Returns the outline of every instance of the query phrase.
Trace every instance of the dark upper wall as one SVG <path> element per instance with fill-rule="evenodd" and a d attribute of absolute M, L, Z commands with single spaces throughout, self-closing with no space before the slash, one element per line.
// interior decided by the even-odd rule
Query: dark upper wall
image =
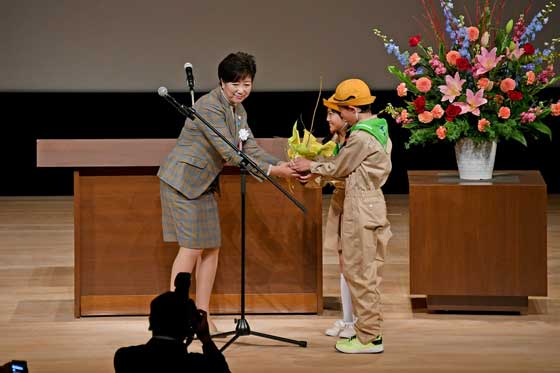
<path fill-rule="evenodd" d="M 0 189 L 0 195 L 72 195 L 72 169 L 36 169 L 36 139 L 85 138 L 177 138 L 183 124 L 183 118 L 165 101 L 155 93 L 120 93 L 116 92 L 94 93 L 0 93 L 2 105 L 2 145 L 0 149 L 0 157 L 3 161 Z M 244 103 L 248 113 L 249 123 L 256 137 L 289 137 L 295 120 L 301 116 L 308 129 L 317 97 L 317 92 L 255 92 Z M 560 193 L 560 173 L 557 164 L 560 157 L 560 116 L 548 120 L 553 132 L 553 141 L 542 140 L 537 143 L 531 142 L 527 148 L 515 143 L 499 142 L 496 160 L 496 169 L 539 169 L 543 175 L 550 193 Z M 392 122 L 389 133 L 393 141 L 393 171 L 384 189 L 385 193 L 408 193 L 406 170 L 413 169 L 457 169 L 453 148 L 449 145 L 442 145 L 404 149 L 407 132 Z M 318 136 L 327 136 L 326 112 L 322 104 L 317 111 L 314 133 Z M 374 109 L 381 109 L 387 101 L 395 102 L 397 98 L 393 91 L 379 91 Z M 185 102 L 187 96 L 183 93 L 173 93 L 180 101 Z M 559 97 L 560 90 L 556 89 L 545 93 Z"/>
<path fill-rule="evenodd" d="M 283 0 L 279 1 L 245 0 L 228 1 L 148 0 L 19 0 L 0 2 L 0 43 L 2 50 L 0 61 L 0 91 L 153 91 L 163 84 L 173 91 L 184 88 L 183 63 L 192 62 L 198 91 L 212 89 L 217 80 L 216 68 L 219 61 L 230 51 L 245 50 L 257 56 L 258 71 L 255 89 L 259 91 L 292 91 L 315 90 L 319 87 L 319 76 L 323 76 L 325 89 L 334 89 L 338 81 L 353 76 L 366 80 L 374 90 L 391 89 L 398 83 L 387 71 L 386 65 L 397 64 L 395 57 L 386 55 L 382 42 L 373 35 L 372 28 L 380 28 L 404 48 L 408 48 L 408 37 L 421 32 L 425 40 L 432 34 L 421 24 L 423 11 L 420 0 L 395 0 L 385 1 L 363 0 Z M 537 46 L 557 35 L 560 13 L 558 8 L 550 17 L 550 22 L 539 35 Z M 502 16 L 502 22 L 521 13 L 529 0 L 508 0 Z M 464 13 L 464 4 L 468 4 L 469 14 L 474 15 L 474 0 L 455 2 L 457 13 Z M 545 0 L 534 0 L 529 12 L 530 18 L 545 4 Z"/>

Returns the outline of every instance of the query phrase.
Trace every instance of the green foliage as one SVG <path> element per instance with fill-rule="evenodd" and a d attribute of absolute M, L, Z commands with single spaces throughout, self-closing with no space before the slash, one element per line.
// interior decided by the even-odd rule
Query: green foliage
<path fill-rule="evenodd" d="M 429 143 L 434 143 L 438 140 L 437 136 L 435 132 L 429 128 L 423 128 L 412 132 L 411 133 L 409 140 L 404 146 L 408 149 L 412 145 L 424 144 Z"/>
<path fill-rule="evenodd" d="M 548 136 L 549 140 L 552 140 L 552 134 L 550 128 L 543 123 L 541 122 L 535 122 L 531 123 L 531 127 L 532 127 L 538 131 Z"/>
<path fill-rule="evenodd" d="M 419 94 L 420 93 L 413 82 L 412 82 L 410 78 L 403 73 L 394 66 L 389 66 L 388 68 L 389 72 L 390 72 L 403 82 L 405 83 L 408 89 L 417 94 Z"/>

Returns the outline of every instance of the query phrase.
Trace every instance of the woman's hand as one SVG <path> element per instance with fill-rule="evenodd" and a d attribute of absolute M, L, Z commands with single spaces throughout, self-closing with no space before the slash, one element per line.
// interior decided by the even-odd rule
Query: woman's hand
<path fill-rule="evenodd" d="M 288 162 L 280 162 L 279 164 L 271 167 L 270 174 L 272 176 L 285 177 L 283 178 L 298 177 L 298 173 L 289 166 Z"/>

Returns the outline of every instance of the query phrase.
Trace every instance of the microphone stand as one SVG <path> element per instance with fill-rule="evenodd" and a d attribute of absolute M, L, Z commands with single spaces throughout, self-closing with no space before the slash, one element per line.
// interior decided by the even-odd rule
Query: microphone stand
<path fill-rule="evenodd" d="M 194 90 L 191 86 L 190 90 L 191 106 L 192 107 L 194 107 L 195 98 L 194 97 Z"/>
<path fill-rule="evenodd" d="M 271 178 L 250 158 L 245 153 L 232 143 L 220 132 L 204 118 L 192 107 L 186 107 L 178 102 L 171 96 L 167 94 L 167 89 L 161 87 L 158 91 L 159 94 L 176 108 L 180 112 L 192 120 L 198 119 L 232 148 L 242 159 L 240 164 L 241 186 L 241 292 L 240 296 L 241 304 L 241 319 L 235 319 L 236 326 L 235 330 L 212 335 L 213 339 L 233 335 L 233 337 L 219 350 L 222 352 L 226 349 L 241 336 L 255 335 L 260 337 L 293 344 L 303 347 L 307 347 L 307 342 L 290 339 L 273 335 L 258 332 L 251 329 L 245 315 L 245 220 L 246 172 L 254 173 L 257 172 L 258 176 L 266 179 L 270 182 L 298 207 L 302 212 L 307 213 L 306 208 L 275 181 Z"/>

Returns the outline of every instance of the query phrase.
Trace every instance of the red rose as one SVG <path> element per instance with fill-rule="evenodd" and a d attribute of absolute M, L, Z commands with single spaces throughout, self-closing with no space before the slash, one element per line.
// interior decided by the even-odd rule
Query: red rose
<path fill-rule="evenodd" d="M 419 34 L 414 36 L 413 36 L 409 38 L 409 45 L 410 47 L 414 47 L 418 45 L 421 40 L 421 35 Z"/>
<path fill-rule="evenodd" d="M 522 92 L 511 90 L 507 92 L 509 99 L 513 101 L 518 101 L 522 100 L 523 96 Z"/>
<path fill-rule="evenodd" d="M 461 108 L 458 106 L 452 104 L 448 106 L 445 111 L 446 117 L 446 121 L 451 122 L 455 119 L 455 117 L 461 113 Z"/>
<path fill-rule="evenodd" d="M 522 46 L 522 47 L 524 50 L 524 54 L 527 55 L 533 55 L 535 51 L 535 48 L 529 43 L 527 43 Z"/>
<path fill-rule="evenodd" d="M 419 114 L 425 111 L 425 105 L 426 103 L 425 98 L 424 96 L 420 96 L 412 102 L 415 108 L 416 113 Z"/>
<path fill-rule="evenodd" d="M 456 64 L 457 68 L 459 71 L 463 71 L 470 70 L 472 67 L 468 60 L 468 59 L 461 57 L 456 60 Z"/>

